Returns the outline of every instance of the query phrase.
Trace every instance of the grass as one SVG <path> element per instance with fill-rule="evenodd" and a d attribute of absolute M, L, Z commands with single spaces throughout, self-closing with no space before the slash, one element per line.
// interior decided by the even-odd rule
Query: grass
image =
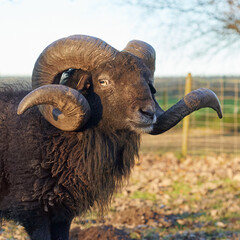
<path fill-rule="evenodd" d="M 191 187 L 188 183 L 176 181 L 174 182 L 173 182 L 172 186 L 172 190 L 168 192 L 169 196 L 170 196 L 175 199 L 179 197 L 180 196 L 188 196 L 191 191 L 192 188 Z"/>
<path fill-rule="evenodd" d="M 147 200 L 154 201 L 152 202 L 156 201 L 157 197 L 156 198 L 156 194 L 147 192 L 139 191 L 135 191 L 130 197 L 133 199 Z"/>

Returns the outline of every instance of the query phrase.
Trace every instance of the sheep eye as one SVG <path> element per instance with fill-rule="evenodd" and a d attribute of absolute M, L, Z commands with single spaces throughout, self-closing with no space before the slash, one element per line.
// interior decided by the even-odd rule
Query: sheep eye
<path fill-rule="evenodd" d="M 109 84 L 109 80 L 105 79 L 100 79 L 102 80 L 99 80 L 100 85 L 103 86 L 107 86 Z"/>

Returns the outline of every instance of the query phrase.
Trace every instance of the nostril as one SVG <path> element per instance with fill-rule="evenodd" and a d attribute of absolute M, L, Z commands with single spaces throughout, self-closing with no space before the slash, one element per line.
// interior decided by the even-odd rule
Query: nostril
<path fill-rule="evenodd" d="M 142 114 L 149 117 L 149 118 L 153 119 L 155 114 L 155 113 L 152 109 L 148 108 L 146 109 L 141 109 L 139 110 L 141 113 Z"/>

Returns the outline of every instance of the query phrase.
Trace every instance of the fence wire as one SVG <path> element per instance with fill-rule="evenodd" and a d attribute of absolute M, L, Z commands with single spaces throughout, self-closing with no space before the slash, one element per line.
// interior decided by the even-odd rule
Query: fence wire
<path fill-rule="evenodd" d="M 217 114 L 212 109 L 206 108 L 193 113 L 190 118 L 190 125 L 188 141 L 188 154 L 195 154 L 224 153 L 237 155 L 240 154 L 240 79 L 230 78 L 193 78 L 192 87 L 193 90 L 201 87 L 209 88 L 214 91 L 220 100 L 223 112 L 223 120 L 218 119 Z M 157 78 L 155 81 L 155 86 L 158 92 L 156 98 L 164 110 L 168 109 L 170 107 L 184 96 L 185 82 L 185 78 Z M 155 150 L 160 147 L 161 151 L 177 151 L 181 152 L 182 138 L 182 122 L 171 130 L 161 135 L 156 136 L 154 140 L 151 140 L 147 137 L 143 137 L 148 140 L 143 142 L 149 147 Z"/>

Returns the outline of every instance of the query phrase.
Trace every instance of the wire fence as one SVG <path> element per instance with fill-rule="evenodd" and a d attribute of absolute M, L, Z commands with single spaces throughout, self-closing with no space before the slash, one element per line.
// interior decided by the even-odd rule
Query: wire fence
<path fill-rule="evenodd" d="M 213 110 L 208 108 L 200 110 L 191 114 L 190 119 L 188 142 L 188 147 L 187 152 L 191 154 L 227 153 L 236 155 L 240 154 L 240 79 L 232 78 L 201 78 L 197 77 L 192 79 L 192 89 L 196 89 L 202 87 L 209 88 L 214 91 L 220 100 L 223 112 L 223 120 L 218 119 L 217 115 Z M 156 98 L 164 110 L 168 109 L 170 107 L 184 96 L 185 84 L 186 80 L 183 78 L 157 78 L 155 81 L 155 86 L 157 90 L 157 94 Z M 144 136 L 144 145 L 155 151 L 159 149 L 160 152 L 165 151 L 170 151 L 181 152 L 183 141 L 182 122 L 169 131 L 161 135 L 154 137 L 154 139 Z"/>

